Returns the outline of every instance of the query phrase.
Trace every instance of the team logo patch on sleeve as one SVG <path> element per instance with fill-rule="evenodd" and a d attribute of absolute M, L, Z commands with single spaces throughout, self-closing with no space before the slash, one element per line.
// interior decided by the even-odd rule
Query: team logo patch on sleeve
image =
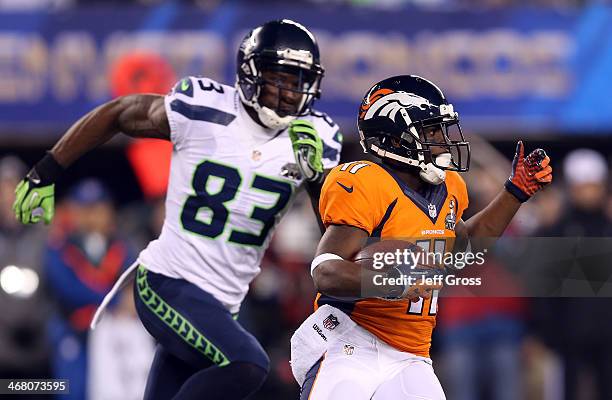
<path fill-rule="evenodd" d="M 189 78 L 184 78 L 176 84 L 173 90 L 176 93 L 180 93 L 189 97 L 193 97 L 193 87 Z"/>

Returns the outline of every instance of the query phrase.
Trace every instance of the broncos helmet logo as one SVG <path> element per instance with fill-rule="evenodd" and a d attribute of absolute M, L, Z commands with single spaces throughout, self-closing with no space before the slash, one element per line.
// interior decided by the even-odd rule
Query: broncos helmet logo
<path fill-rule="evenodd" d="M 400 91 L 395 92 L 388 89 L 381 89 L 374 92 L 362 103 L 360 111 L 360 119 L 366 120 L 376 116 L 385 116 L 394 121 L 397 113 L 401 110 L 416 107 L 422 110 L 437 107 L 427 99 L 412 93 Z M 407 123 L 411 122 L 407 113 L 404 113 L 403 117 L 408 119 Z"/>

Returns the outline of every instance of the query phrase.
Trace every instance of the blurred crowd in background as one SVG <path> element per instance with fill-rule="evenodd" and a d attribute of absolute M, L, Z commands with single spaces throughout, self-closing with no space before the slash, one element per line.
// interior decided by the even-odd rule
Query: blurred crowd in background
<path fill-rule="evenodd" d="M 128 289 L 93 333 L 87 329 L 93 312 L 122 270 L 132 262 L 140 249 L 160 231 L 164 213 L 162 198 L 117 203 L 115 193 L 127 185 L 138 185 L 130 166 L 121 176 L 103 175 L 69 183 L 58 204 L 54 223 L 50 226 L 23 226 L 15 220 L 11 209 L 14 187 L 28 169 L 18 155 L 3 155 L 0 161 L 0 310 L 0 377 L 33 377 L 52 376 L 70 379 L 73 398 L 109 399 L 136 399 L 141 395 L 154 344 L 141 327 L 133 308 L 131 293 Z M 439 303 L 438 322 L 431 356 L 449 399 L 564 399 L 605 399 L 612 398 L 610 372 L 612 323 L 607 315 L 612 299 L 457 298 L 443 297 Z M 315 293 L 308 266 L 320 235 L 307 197 L 302 193 L 278 228 L 258 276 L 240 312 L 240 322 L 257 336 L 272 358 L 272 374 L 256 399 L 297 398 L 297 388 L 289 367 L 289 339 L 294 330 L 311 312 Z M 608 189 L 610 165 L 602 151 L 583 148 L 564 153 L 553 140 L 544 144 L 552 157 L 556 175 L 554 184 L 521 209 L 507 233 L 513 236 L 610 236 L 612 221 L 612 198 Z M 512 152 L 497 149 L 471 135 L 475 147 L 472 168 L 464 175 L 470 190 L 470 215 L 478 211 L 497 194 L 507 173 Z M 364 158 L 354 140 L 349 139 L 342 157 L 343 161 Z M 108 154 L 93 156 L 80 168 L 108 159 Z M 109 150 L 117 157 L 125 156 L 121 146 Z M 496 157 L 495 167 L 487 168 L 488 157 Z M 495 266 L 491 265 L 487 274 L 496 274 Z M 550 316 L 552 311 L 566 314 Z"/>
<path fill-rule="evenodd" d="M 117 299 L 94 332 L 87 330 L 94 311 L 123 269 L 132 263 L 140 250 L 159 233 L 164 217 L 163 187 L 151 188 L 151 175 L 163 174 L 157 156 L 167 150 L 135 157 L 133 142 L 118 140 L 78 161 L 57 186 L 56 216 L 51 226 L 23 226 L 15 220 L 12 209 L 15 185 L 62 133 L 52 127 L 33 138 L 0 129 L 9 139 L 0 138 L 0 377 L 53 377 L 70 379 L 71 396 L 62 398 L 105 400 L 141 399 L 154 345 L 136 317 L 130 289 Z M 511 400 L 612 399 L 612 323 L 610 298 L 523 298 L 518 296 L 503 298 L 441 297 L 431 357 L 449 400 Z M 464 220 L 480 210 L 495 197 L 509 173 L 516 140 L 522 137 L 528 150 L 543 146 L 551 157 L 554 170 L 554 183 L 522 207 L 506 234 L 517 236 L 576 236 L 612 237 L 612 194 L 609 189 L 612 147 L 610 126 L 561 133 L 549 128 L 538 132 L 537 125 L 524 129 L 499 121 L 499 132 L 465 129 L 474 155 L 469 173 L 463 174 L 469 188 L 470 204 Z M 312 310 L 315 291 L 308 269 L 320 235 L 308 198 L 302 192 L 280 225 L 240 313 L 239 321 L 258 338 L 272 359 L 271 375 L 255 399 L 296 399 L 298 390 L 289 366 L 289 337 Z M 393 7 L 406 5 L 425 6 L 503 7 L 510 5 L 537 5 L 555 7 L 577 7 L 606 1 L 541 0 L 533 2 L 494 0 L 379 0 L 332 1 L 337 6 Z M 0 10 L 75 7 L 101 2 L 90 0 L 0 0 Z M 341 161 L 364 159 L 354 122 L 344 117 L 338 119 L 346 140 Z M 508 276 L 491 261 L 486 276 L 507 286 Z M 212 9 L 225 2 L 195 0 L 182 2 Z M 313 0 L 298 2 L 323 7 L 329 2 Z M 21 65 L 24 69 L 42 58 L 34 57 Z M 141 0 L 132 3 L 155 5 L 161 1 Z M 0 66 L 10 56 L 0 51 Z M 28 105 L 18 95 L 14 104 Z M 599 89 L 600 81 L 584 81 Z M 68 45 L 65 55 L 74 62 Z M 541 57 L 542 64 L 549 65 L 549 59 Z M 529 69 L 530 77 L 540 72 Z M 562 92 L 574 100 L 581 98 Z"/>

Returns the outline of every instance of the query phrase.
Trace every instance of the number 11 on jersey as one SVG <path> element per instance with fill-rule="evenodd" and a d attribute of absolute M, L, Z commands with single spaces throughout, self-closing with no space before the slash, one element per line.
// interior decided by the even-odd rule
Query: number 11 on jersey
<path fill-rule="evenodd" d="M 433 246 L 433 252 L 440 255 L 443 257 L 446 246 L 446 239 L 432 239 L 428 240 L 418 240 L 414 243 L 428 252 L 430 252 Z M 418 302 L 411 302 L 409 308 L 408 306 L 407 314 L 412 315 L 423 315 L 424 308 L 426 301 L 421 297 Z M 427 316 L 435 316 L 437 312 L 437 307 L 439 294 L 439 290 L 434 290 L 430 299 L 428 300 L 429 304 Z"/>

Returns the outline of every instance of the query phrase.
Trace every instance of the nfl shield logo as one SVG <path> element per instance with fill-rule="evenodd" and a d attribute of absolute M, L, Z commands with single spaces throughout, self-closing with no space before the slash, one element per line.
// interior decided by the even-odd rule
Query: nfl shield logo
<path fill-rule="evenodd" d="M 326 329 L 331 330 L 335 329 L 339 324 L 338 318 L 331 314 L 323 321 L 323 325 Z"/>
<path fill-rule="evenodd" d="M 434 204 L 429 204 L 428 208 L 429 214 L 429 215 L 431 218 L 435 218 L 437 216 L 437 212 L 436 208 Z"/>

